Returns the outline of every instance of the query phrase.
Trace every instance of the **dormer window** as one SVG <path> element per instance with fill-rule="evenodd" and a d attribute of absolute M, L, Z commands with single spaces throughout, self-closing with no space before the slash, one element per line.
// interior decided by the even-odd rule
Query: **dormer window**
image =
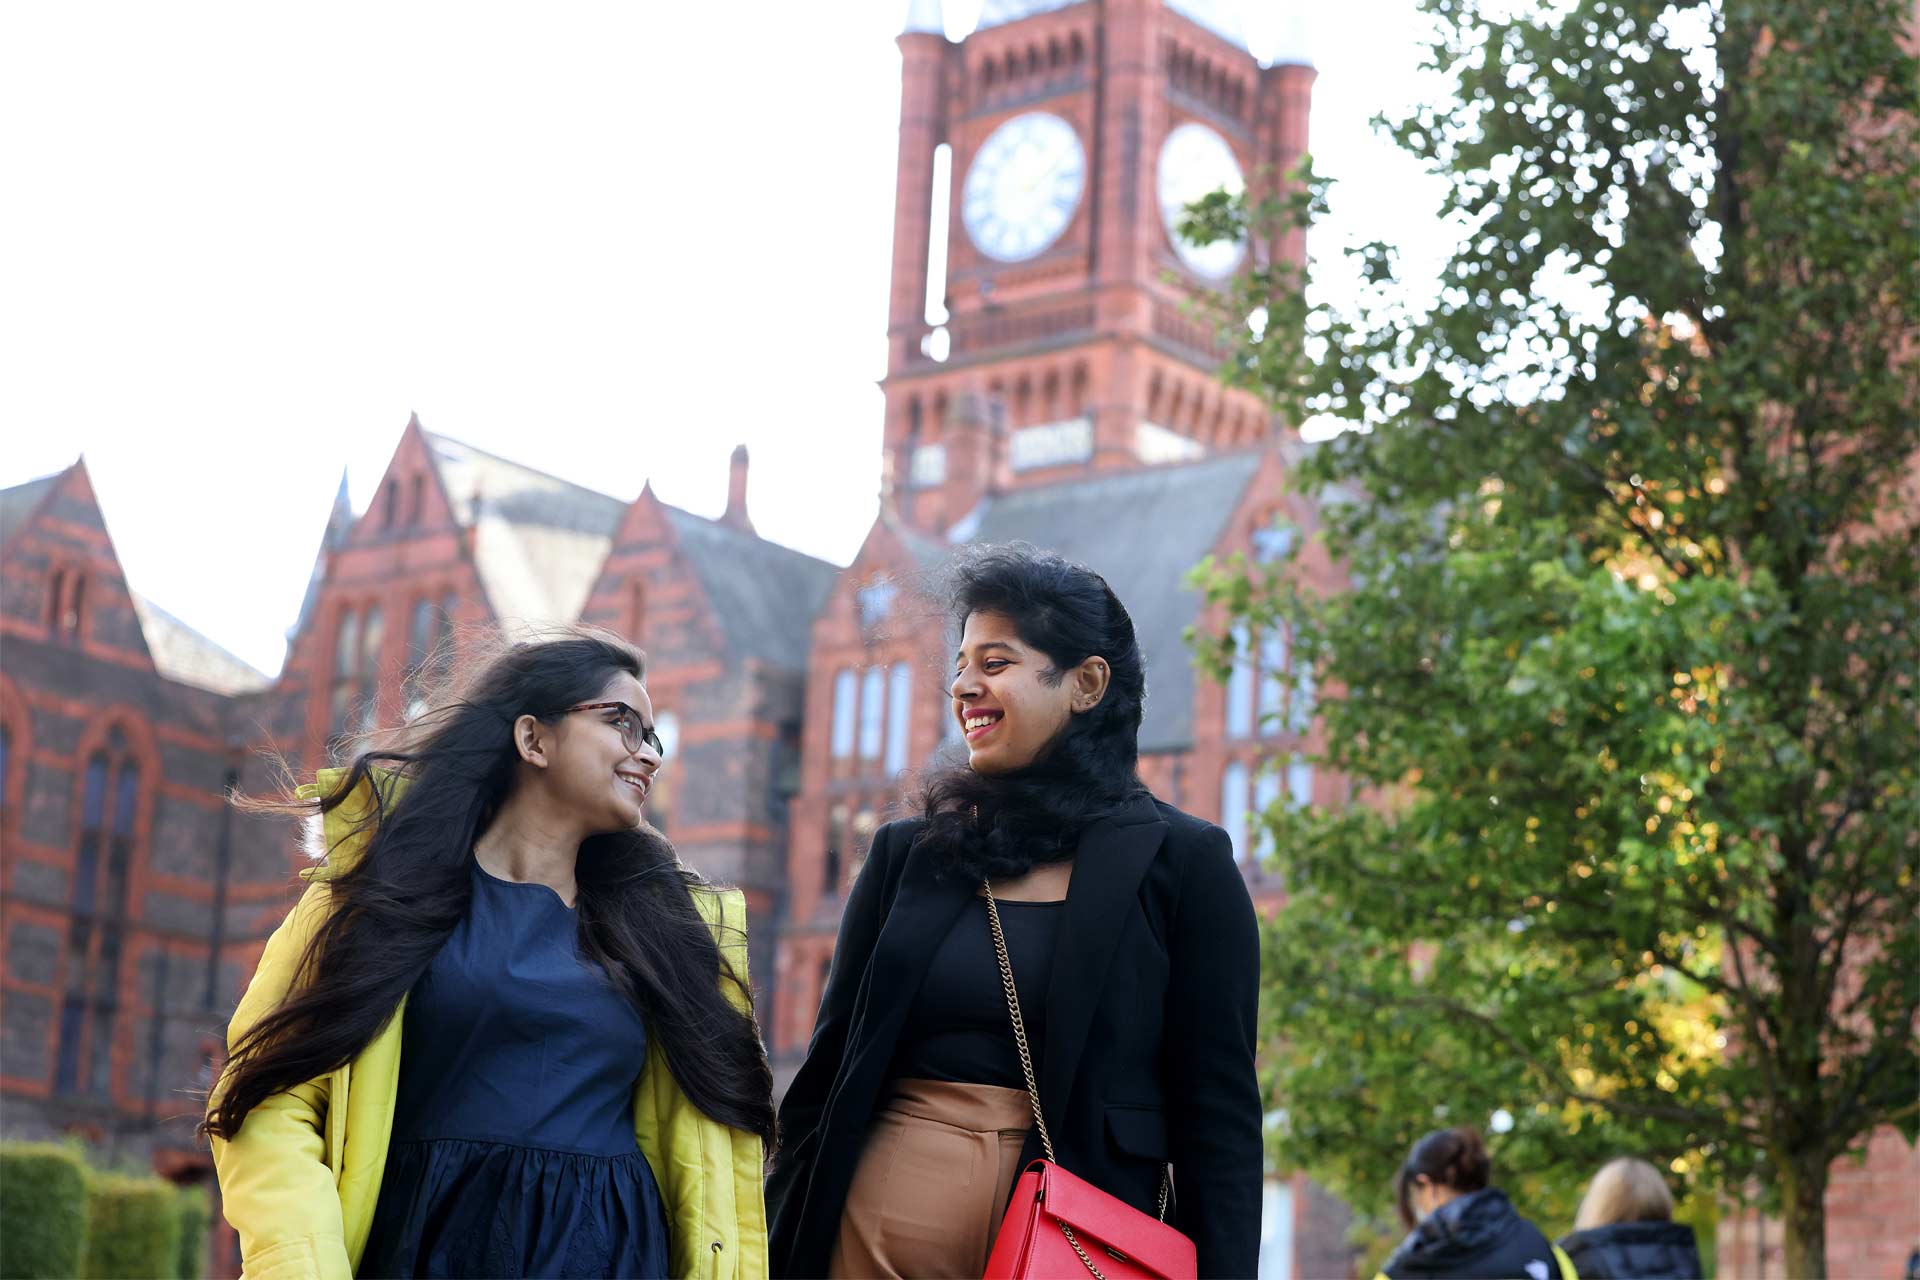
<path fill-rule="evenodd" d="M 1251 538 L 1255 560 L 1262 564 L 1272 564 L 1284 559 L 1292 552 L 1297 532 L 1290 526 L 1280 525 L 1257 528 Z"/>
<path fill-rule="evenodd" d="M 49 584 L 47 614 L 48 637 L 56 643 L 71 646 L 77 644 L 81 631 L 86 579 L 79 569 L 57 568 L 52 572 Z"/>
<path fill-rule="evenodd" d="M 889 615 L 897 592 L 895 586 L 889 579 L 883 577 L 876 579 L 857 592 L 857 602 L 862 629 L 870 630 L 885 621 Z"/>

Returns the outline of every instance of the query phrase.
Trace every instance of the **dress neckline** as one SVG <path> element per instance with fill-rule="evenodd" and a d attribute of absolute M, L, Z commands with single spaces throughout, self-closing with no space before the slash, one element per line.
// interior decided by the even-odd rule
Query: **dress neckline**
<path fill-rule="evenodd" d="M 492 883 L 514 889 L 531 889 L 544 891 L 563 910 L 571 914 L 575 911 L 574 907 L 568 905 L 558 892 L 551 886 L 541 882 L 527 882 L 507 880 L 488 871 L 480 863 L 476 857 L 472 861 L 472 866 L 479 876 Z"/>

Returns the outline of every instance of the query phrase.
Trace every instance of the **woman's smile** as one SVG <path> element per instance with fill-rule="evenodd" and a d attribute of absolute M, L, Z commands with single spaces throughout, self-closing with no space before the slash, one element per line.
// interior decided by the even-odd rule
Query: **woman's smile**
<path fill-rule="evenodd" d="M 970 743 L 978 743 L 991 733 L 1004 717 L 1004 711 L 988 708 L 969 708 L 962 711 L 961 720 L 966 739 Z"/>

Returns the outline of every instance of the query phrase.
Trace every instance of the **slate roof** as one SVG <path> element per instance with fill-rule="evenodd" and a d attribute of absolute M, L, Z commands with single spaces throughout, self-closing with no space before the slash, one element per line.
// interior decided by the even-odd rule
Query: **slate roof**
<path fill-rule="evenodd" d="M 474 530 L 474 554 L 477 571 L 498 619 L 510 630 L 577 620 L 598 575 L 627 504 L 621 500 L 475 448 L 458 440 L 422 431 L 457 522 Z"/>
<path fill-rule="evenodd" d="M 23 482 L 0 490 L 0 543 L 8 540 L 33 512 L 43 497 L 53 489 L 66 472 L 62 471 Z"/>
<path fill-rule="evenodd" d="M 578 619 L 607 556 L 629 503 L 448 438 L 422 431 L 458 522 L 475 530 L 475 562 L 488 597 L 503 624 L 533 627 Z M 783 669 L 804 670 L 812 620 L 831 589 L 838 567 L 739 529 L 662 504 L 673 531 L 734 652 Z"/>
<path fill-rule="evenodd" d="M 1259 452 L 1219 454 L 1191 463 L 1145 468 L 1015 491 L 989 500 L 968 523 L 968 541 L 985 543 L 1028 542 L 1101 572 L 1130 613 L 1148 665 L 1148 693 L 1139 741 L 1142 752 L 1176 750 L 1192 746 L 1196 671 L 1181 632 L 1200 617 L 1202 595 L 1185 585 L 1186 574 L 1215 546 L 1260 463 Z"/>
<path fill-rule="evenodd" d="M 823 605 L 840 570 L 836 566 L 742 530 L 663 504 L 673 531 L 722 628 L 741 657 L 751 657 L 776 668 L 802 672 L 806 668 L 812 621 Z"/>
<path fill-rule="evenodd" d="M 138 593 L 131 593 L 134 608 L 156 669 L 170 680 L 222 694 L 234 694 L 266 688 L 272 679 Z"/>

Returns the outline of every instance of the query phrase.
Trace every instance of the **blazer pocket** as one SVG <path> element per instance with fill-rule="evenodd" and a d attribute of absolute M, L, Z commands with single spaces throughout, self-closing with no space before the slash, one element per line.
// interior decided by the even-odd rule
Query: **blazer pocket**
<path fill-rule="evenodd" d="M 1110 1142 L 1120 1152 L 1140 1158 L 1159 1162 L 1167 1160 L 1168 1150 L 1166 1123 L 1163 1110 L 1159 1107 L 1110 1103 L 1105 1110 L 1107 1131 Z"/>

